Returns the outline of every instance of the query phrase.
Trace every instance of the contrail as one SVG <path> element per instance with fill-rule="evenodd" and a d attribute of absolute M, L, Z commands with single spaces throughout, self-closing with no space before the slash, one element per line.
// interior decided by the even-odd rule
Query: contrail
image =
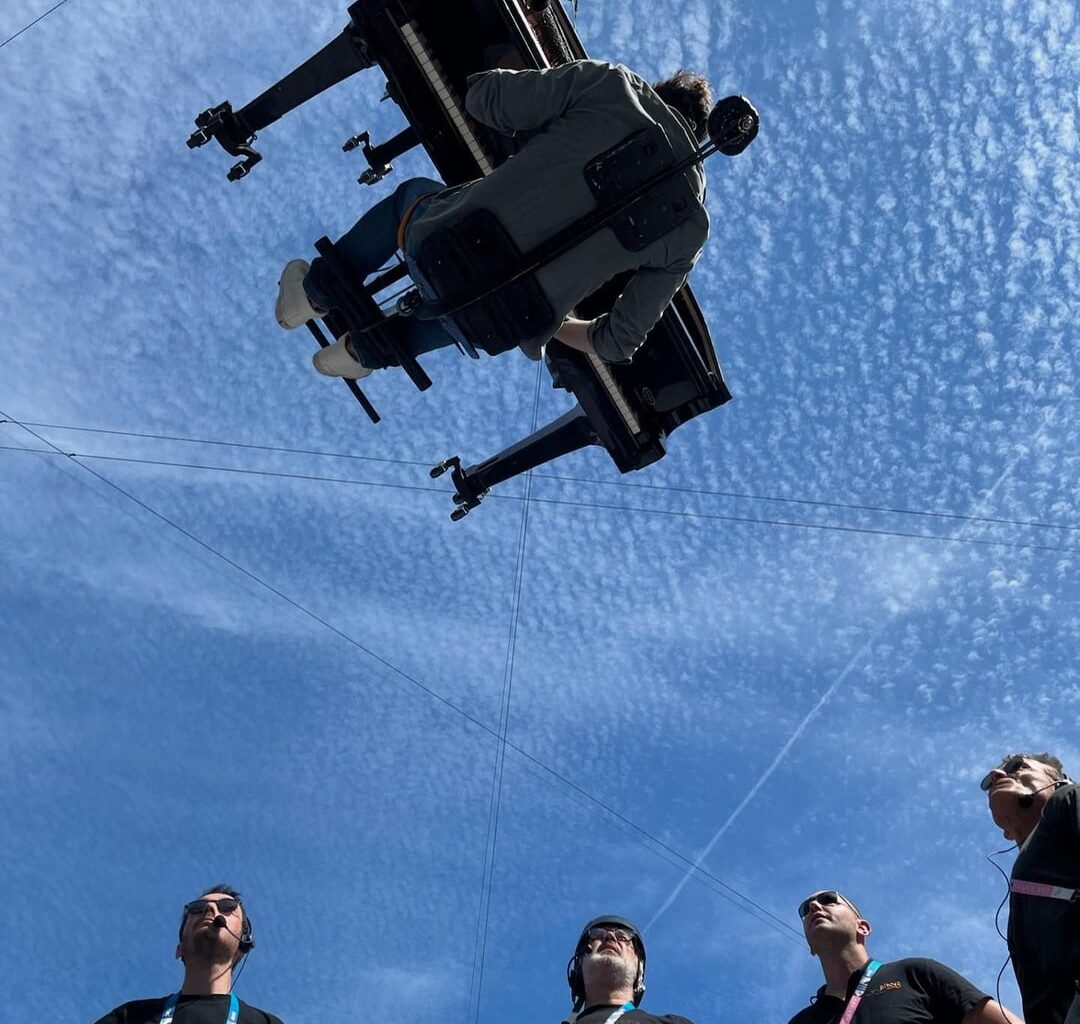
<path fill-rule="evenodd" d="M 719 828 L 691 867 L 684 874 L 673 890 L 647 924 L 644 930 L 649 931 L 674 902 L 725 833 L 771 777 L 821 708 L 826 704 L 890 622 L 891 618 L 882 623 L 852 657 L 842 671 L 808 712 L 762 775 L 758 777 L 748 792 Z M 977 505 L 976 510 L 985 507 L 996 491 L 1007 478 L 1027 451 L 1023 450 L 1016 454 Z M 1035 445 L 1052 421 L 1060 407 L 1069 396 L 1063 396 L 1047 415 L 1029 443 Z"/>
<path fill-rule="evenodd" d="M 883 625 L 870 637 L 849 661 L 844 669 L 805 716 L 763 774 L 755 782 L 749 791 L 716 832 L 700 855 L 695 859 L 693 867 L 689 868 L 671 893 L 646 926 L 645 931 L 649 931 L 660 917 L 667 911 L 720 839 L 754 798 L 782 762 L 791 748 L 801 736 L 813 718 L 847 677 L 881 632 Z"/>

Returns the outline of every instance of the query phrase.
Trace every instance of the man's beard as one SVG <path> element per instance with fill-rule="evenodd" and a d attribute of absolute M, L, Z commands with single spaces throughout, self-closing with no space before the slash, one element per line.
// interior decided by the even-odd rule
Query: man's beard
<path fill-rule="evenodd" d="M 629 962 L 614 951 L 599 951 L 601 952 L 586 954 L 582 960 L 583 977 L 590 988 L 598 986 L 614 990 L 632 987 L 636 981 L 637 965 Z"/>
<path fill-rule="evenodd" d="M 219 966 L 231 966 L 235 955 L 228 942 L 225 929 L 212 926 L 198 930 L 187 938 L 185 962 L 190 961 Z"/>

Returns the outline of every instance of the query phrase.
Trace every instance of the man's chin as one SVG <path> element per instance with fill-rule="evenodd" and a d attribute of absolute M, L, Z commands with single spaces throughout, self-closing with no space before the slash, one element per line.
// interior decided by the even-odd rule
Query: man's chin
<path fill-rule="evenodd" d="M 1024 794 L 1019 793 L 1013 788 L 1000 788 L 989 793 L 988 798 L 989 810 L 994 821 L 999 827 L 1003 827 L 1003 818 L 1014 817 L 1020 807 L 1017 801 Z"/>
<path fill-rule="evenodd" d="M 199 933 L 194 937 L 193 948 L 190 955 L 200 961 L 218 966 L 231 964 L 234 954 L 225 941 L 220 930 L 214 929 L 203 933 Z"/>
<path fill-rule="evenodd" d="M 596 953 L 590 955 L 584 967 L 587 983 L 594 983 L 607 986 L 617 987 L 632 984 L 634 972 L 630 969 L 618 953 Z"/>

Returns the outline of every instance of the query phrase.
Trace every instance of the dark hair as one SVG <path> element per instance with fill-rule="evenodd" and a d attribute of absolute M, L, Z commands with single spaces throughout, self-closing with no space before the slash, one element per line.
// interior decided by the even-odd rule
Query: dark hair
<path fill-rule="evenodd" d="M 702 142 L 706 138 L 708 117 L 713 104 L 711 87 L 704 75 L 685 69 L 680 69 L 670 77 L 654 84 L 653 89 L 662 100 L 686 119 L 698 142 Z"/>
<path fill-rule="evenodd" d="M 209 886 L 203 889 L 200 898 L 210 893 L 219 893 L 237 900 L 243 911 L 243 920 L 242 935 L 249 935 L 251 931 L 249 918 L 239 891 L 225 884 Z M 178 941 L 182 942 L 184 929 L 187 919 L 187 904 L 185 905 L 179 925 Z"/>
<path fill-rule="evenodd" d="M 1056 774 L 1056 778 L 1060 780 L 1067 778 L 1062 762 L 1055 756 L 1046 752 L 1038 753 L 1016 753 L 1008 753 L 1001 759 L 1001 765 L 1010 759 L 1016 757 L 1020 757 L 1028 760 L 1040 762 L 1050 768 Z"/>

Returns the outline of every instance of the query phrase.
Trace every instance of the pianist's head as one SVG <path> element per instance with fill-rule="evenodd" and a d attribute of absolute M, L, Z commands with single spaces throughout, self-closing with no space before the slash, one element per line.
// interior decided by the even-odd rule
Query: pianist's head
<path fill-rule="evenodd" d="M 653 84 L 653 89 L 666 104 L 680 113 L 689 123 L 698 141 L 702 142 L 706 139 L 708 115 L 712 107 L 712 91 L 706 78 L 701 74 L 680 68 L 673 76 Z"/>

